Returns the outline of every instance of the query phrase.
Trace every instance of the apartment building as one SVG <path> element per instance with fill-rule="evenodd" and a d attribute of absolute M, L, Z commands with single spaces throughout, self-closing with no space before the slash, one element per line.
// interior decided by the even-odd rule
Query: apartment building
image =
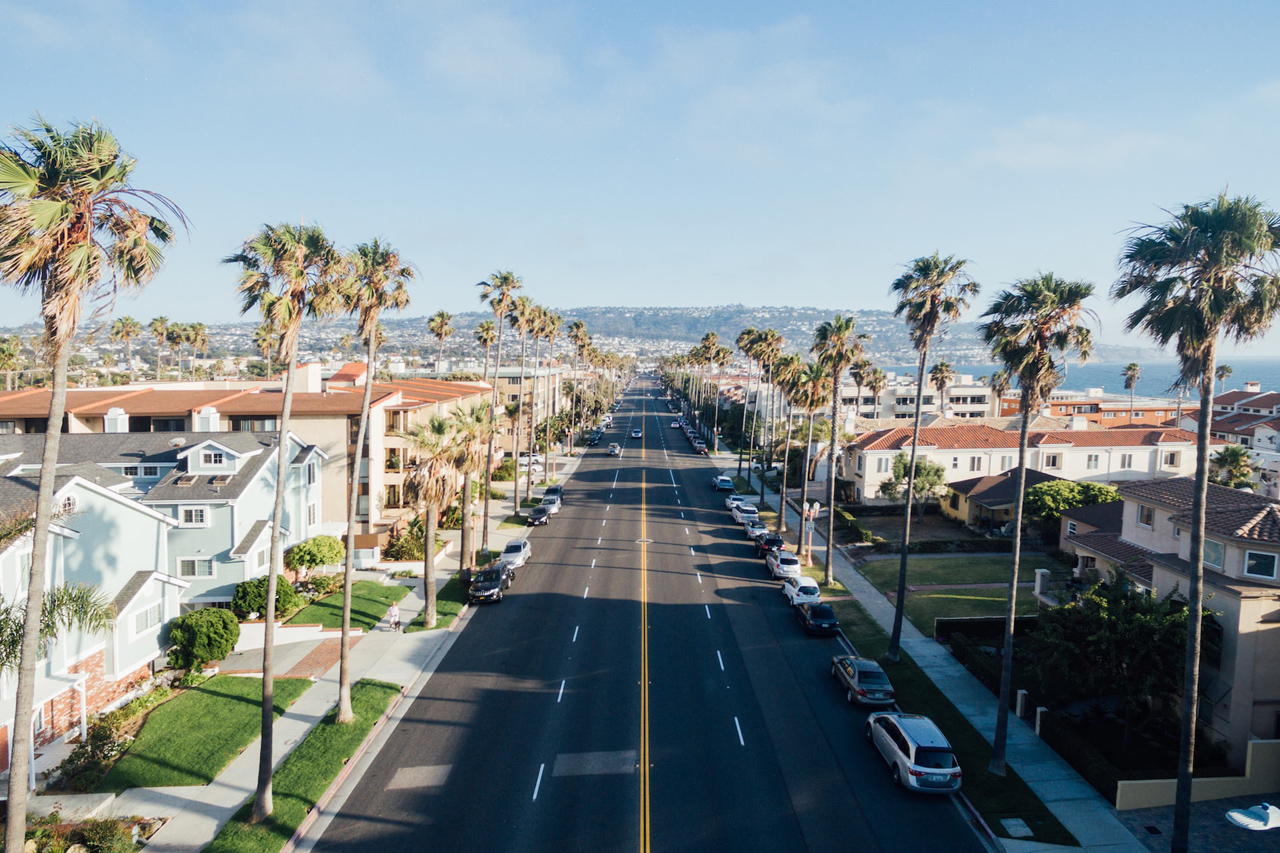
<path fill-rule="evenodd" d="M 1275 626 L 1280 623 L 1280 501 L 1210 484 L 1207 504 L 1204 567 L 1206 605 L 1214 614 L 1206 618 L 1202 657 L 1200 721 L 1231 746 L 1227 756 L 1232 767 L 1243 768 L 1250 739 L 1280 739 L 1280 631 Z M 1100 529 L 1067 537 L 1078 557 L 1077 572 L 1126 570 L 1138 585 L 1159 596 L 1187 590 L 1191 574 L 1190 537 L 1193 480 L 1181 478 L 1127 482 L 1119 486 L 1124 506 L 1120 533 Z"/>
<path fill-rule="evenodd" d="M 1156 477 L 1178 477 L 1193 473 L 1195 463 L 1195 434 L 1176 428 L 1147 429 L 1136 427 L 1110 430 L 1097 427 L 1082 418 L 1072 418 L 1068 429 L 1030 429 L 1028 456 L 1029 469 L 1068 479 L 1110 483 Z M 922 426 L 917 454 L 945 468 L 947 483 L 1004 473 L 1017 465 L 1019 434 L 1016 419 L 1007 419 L 1003 428 L 985 424 Z M 841 455 L 845 479 L 852 480 L 855 501 L 879 505 L 891 502 L 880 496 L 880 485 L 892 477 L 893 462 L 898 453 L 910 452 L 912 428 L 902 427 L 866 432 Z"/>
<path fill-rule="evenodd" d="M 1041 409 L 1041 414 L 1064 417 L 1082 417 L 1091 422 L 1107 427 L 1137 425 L 1144 426 L 1160 426 L 1169 423 L 1180 411 L 1185 412 L 1190 406 L 1175 399 L 1138 395 L 1131 400 L 1129 394 L 1107 393 L 1101 388 L 1089 388 L 1082 392 L 1062 389 L 1051 391 Z M 999 411 L 1000 416 L 1017 416 L 1020 412 L 1020 395 L 1016 390 L 1000 398 Z"/>
<path fill-rule="evenodd" d="M 842 385 L 841 405 L 846 418 L 844 431 L 854 432 L 855 409 L 858 417 L 876 419 L 914 419 L 918 390 L 914 375 L 887 373 L 887 386 L 877 394 L 848 378 Z M 920 403 L 922 415 L 934 415 L 957 419 L 987 418 L 998 414 L 998 400 L 987 385 L 970 375 L 959 375 L 954 382 L 939 390 L 927 381 Z"/>

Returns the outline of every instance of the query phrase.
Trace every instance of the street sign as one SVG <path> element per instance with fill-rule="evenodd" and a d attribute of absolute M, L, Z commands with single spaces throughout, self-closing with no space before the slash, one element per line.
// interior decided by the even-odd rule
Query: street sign
<path fill-rule="evenodd" d="M 815 525 L 813 521 L 806 521 L 805 524 L 805 531 L 808 533 L 813 533 Z"/>

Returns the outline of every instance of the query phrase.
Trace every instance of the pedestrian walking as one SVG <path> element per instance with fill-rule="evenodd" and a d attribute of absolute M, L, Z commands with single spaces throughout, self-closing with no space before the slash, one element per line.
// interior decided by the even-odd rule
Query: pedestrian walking
<path fill-rule="evenodd" d="M 401 621 L 397 602 L 392 602 L 388 611 L 388 615 L 391 629 L 397 632 L 401 630 Z"/>

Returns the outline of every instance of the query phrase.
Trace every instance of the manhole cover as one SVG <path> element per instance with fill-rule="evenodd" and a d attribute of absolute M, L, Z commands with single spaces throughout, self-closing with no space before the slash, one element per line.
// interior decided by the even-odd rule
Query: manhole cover
<path fill-rule="evenodd" d="M 643 538 L 635 541 L 638 544 L 652 544 L 654 540 L 650 538 Z"/>
<path fill-rule="evenodd" d="M 1034 837 L 1034 833 L 1023 819 L 1014 818 L 1000 819 L 1002 825 L 1011 838 L 1029 838 Z"/>

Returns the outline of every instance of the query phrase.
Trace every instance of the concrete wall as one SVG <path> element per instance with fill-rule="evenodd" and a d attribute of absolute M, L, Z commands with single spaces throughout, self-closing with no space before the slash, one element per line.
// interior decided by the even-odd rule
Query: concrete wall
<path fill-rule="evenodd" d="M 1192 782 L 1192 801 L 1203 801 L 1273 793 L 1280 789 L 1280 740 L 1256 740 L 1248 743 L 1245 775 L 1241 777 L 1199 778 Z M 1176 779 L 1122 781 L 1118 783 L 1116 807 L 1119 811 L 1172 805 L 1175 799 Z"/>

